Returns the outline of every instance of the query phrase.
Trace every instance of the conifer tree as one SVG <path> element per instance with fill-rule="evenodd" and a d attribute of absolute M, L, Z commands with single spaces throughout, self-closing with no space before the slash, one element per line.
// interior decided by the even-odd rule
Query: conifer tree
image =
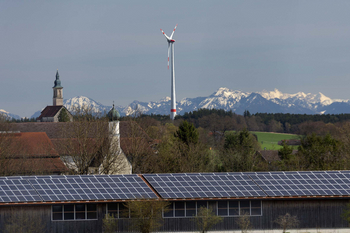
<path fill-rule="evenodd" d="M 69 122 L 70 120 L 70 118 L 65 108 L 62 108 L 58 117 L 59 122 Z"/>
<path fill-rule="evenodd" d="M 192 143 L 195 144 L 197 144 L 199 135 L 196 128 L 195 128 L 193 124 L 186 121 L 183 121 L 179 128 L 176 132 L 175 135 L 175 137 L 179 138 L 182 142 L 188 145 Z"/>
<path fill-rule="evenodd" d="M 288 145 L 288 143 L 284 140 L 282 140 L 282 147 L 279 151 L 278 149 L 278 154 L 281 158 L 283 160 L 289 160 L 291 158 L 293 150 L 293 147 Z"/>

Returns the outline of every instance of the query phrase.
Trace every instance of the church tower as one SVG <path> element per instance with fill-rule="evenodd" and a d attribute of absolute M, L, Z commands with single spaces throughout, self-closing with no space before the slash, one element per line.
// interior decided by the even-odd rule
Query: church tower
<path fill-rule="evenodd" d="M 56 75 L 56 80 L 54 81 L 53 94 L 53 106 L 62 106 L 63 104 L 63 87 L 61 85 L 61 81 L 59 80 L 59 76 L 58 69 Z"/>

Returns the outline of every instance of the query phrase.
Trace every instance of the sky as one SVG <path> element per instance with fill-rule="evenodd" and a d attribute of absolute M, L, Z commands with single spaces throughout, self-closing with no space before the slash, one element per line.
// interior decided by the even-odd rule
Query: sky
<path fill-rule="evenodd" d="M 145 102 L 156 101 L 170 95 L 170 72 L 167 68 L 167 42 L 159 29 L 162 28 L 168 35 L 178 23 L 174 36 L 175 44 L 176 100 L 188 97 L 208 96 L 221 87 L 248 92 L 270 91 L 276 88 L 284 93 L 316 93 L 320 92 L 331 98 L 340 99 L 350 99 L 350 25 L 350 1 L 330 1 L 314 0 L 304 1 L 276 0 L 252 1 L 248 0 L 210 1 L 141 1 L 136 0 L 124 1 L 64 1 L 24 1 L 0 0 L 0 108 L 17 115 L 30 117 L 35 112 L 52 103 L 53 87 L 57 68 L 58 69 L 65 99 L 77 96 L 86 96 L 105 105 L 115 104 L 125 106 L 136 100 Z"/>

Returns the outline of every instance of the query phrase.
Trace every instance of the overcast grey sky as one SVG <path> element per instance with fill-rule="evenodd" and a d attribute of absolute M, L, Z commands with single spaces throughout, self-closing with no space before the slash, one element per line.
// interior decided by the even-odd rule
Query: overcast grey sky
<path fill-rule="evenodd" d="M 350 13 L 350 1 L 267 1 L 187 1 L 22 1 L 0 0 L 0 108 L 21 116 L 30 116 L 47 105 L 52 105 L 52 88 L 55 77 L 56 69 L 59 69 L 65 99 L 80 95 L 89 97 L 106 105 L 111 105 L 113 100 L 118 105 L 126 105 L 134 100 L 145 101 L 156 101 L 166 96 L 170 96 L 170 73 L 167 69 L 167 43 L 159 29 L 161 28 L 169 35 L 178 22 L 178 27 L 175 33 L 175 59 L 177 100 L 187 97 L 208 96 L 220 87 L 227 87 L 234 90 L 253 91 L 272 90 L 276 88 L 285 93 L 308 92 L 315 93 L 320 92 L 332 98 L 350 99 L 349 89 L 350 83 Z"/>

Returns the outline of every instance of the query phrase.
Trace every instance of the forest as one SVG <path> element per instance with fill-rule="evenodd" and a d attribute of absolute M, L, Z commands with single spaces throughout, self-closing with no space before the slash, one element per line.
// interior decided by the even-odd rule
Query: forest
<path fill-rule="evenodd" d="M 174 122 L 169 120 L 169 116 L 159 115 L 144 115 L 124 117 L 120 120 L 135 120 L 149 136 L 157 142 L 155 147 L 156 153 L 144 154 L 133 162 L 134 173 L 208 172 L 233 172 L 256 171 L 337 170 L 350 169 L 350 154 L 349 150 L 350 132 L 350 114 L 330 115 L 275 114 L 260 113 L 252 114 L 245 110 L 244 116 L 222 110 L 200 109 L 177 117 Z M 261 146 L 256 137 L 251 131 L 262 131 L 269 132 L 290 133 L 299 135 L 301 143 L 296 150 L 284 143 L 282 148 L 278 151 L 279 160 L 273 161 L 265 161 L 260 154 Z"/>

